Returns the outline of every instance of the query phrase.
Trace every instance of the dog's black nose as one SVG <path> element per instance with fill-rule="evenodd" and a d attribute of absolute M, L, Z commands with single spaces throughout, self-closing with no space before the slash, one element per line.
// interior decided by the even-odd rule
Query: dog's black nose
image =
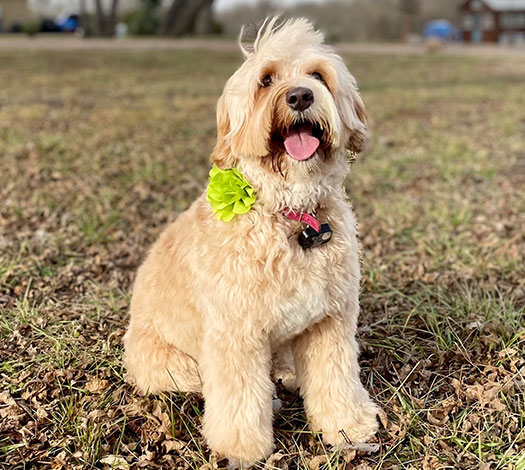
<path fill-rule="evenodd" d="M 303 87 L 297 87 L 292 89 L 287 93 L 286 97 L 287 103 L 291 109 L 298 111 L 303 111 L 312 105 L 314 101 L 314 97 L 313 92 L 311 89 Z"/>

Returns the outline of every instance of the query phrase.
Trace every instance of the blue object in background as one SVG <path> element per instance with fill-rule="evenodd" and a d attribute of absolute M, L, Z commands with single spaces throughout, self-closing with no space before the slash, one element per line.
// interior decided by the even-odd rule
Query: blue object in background
<path fill-rule="evenodd" d="M 461 38 L 459 30 L 448 20 L 433 20 L 425 24 L 423 31 L 423 37 L 426 39 L 433 38 L 437 38 L 444 42 L 455 41 L 459 41 Z"/>
<path fill-rule="evenodd" d="M 57 21 L 56 26 L 59 31 L 66 32 L 75 32 L 79 25 L 78 16 L 76 15 L 71 15 L 64 19 L 60 20 Z"/>

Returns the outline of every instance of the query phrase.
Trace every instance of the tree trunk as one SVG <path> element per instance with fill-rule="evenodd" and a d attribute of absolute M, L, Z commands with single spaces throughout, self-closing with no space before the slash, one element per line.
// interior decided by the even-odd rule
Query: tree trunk
<path fill-rule="evenodd" d="M 105 21 L 104 12 L 102 7 L 101 0 L 96 0 L 96 19 L 97 35 L 102 36 L 104 35 L 105 29 Z"/>
<path fill-rule="evenodd" d="M 107 36 L 112 36 L 115 34 L 115 30 L 117 21 L 117 16 L 118 0 L 113 0 L 112 3 L 108 22 L 107 23 L 107 28 L 106 32 Z"/>
<path fill-rule="evenodd" d="M 403 41 L 408 42 L 412 33 L 412 27 L 411 29 L 412 21 L 412 16 L 410 13 L 406 12 L 402 12 L 402 26 L 401 37 Z"/>
<path fill-rule="evenodd" d="M 208 35 L 214 33 L 214 18 L 212 6 L 213 4 L 213 0 L 207 0 L 198 14 L 195 24 L 195 33 L 201 35 Z"/>
<path fill-rule="evenodd" d="M 87 36 L 88 34 L 88 26 L 86 10 L 85 0 L 80 0 L 79 24 L 83 32 L 83 36 Z"/>
<path fill-rule="evenodd" d="M 165 36 L 180 37 L 195 32 L 197 20 L 203 15 L 202 20 L 206 24 L 204 33 L 212 32 L 213 27 L 212 12 L 212 8 L 213 0 L 174 0 L 167 12 L 164 20 L 161 25 L 160 33 Z"/>
<path fill-rule="evenodd" d="M 174 25 L 178 17 L 179 17 L 187 2 L 186 0 L 173 0 L 172 3 L 160 25 L 160 34 L 164 36 L 168 36 L 173 28 Z"/>
<path fill-rule="evenodd" d="M 112 1 L 109 13 L 107 17 L 102 6 L 102 0 L 96 0 L 97 26 L 97 34 L 100 36 L 109 37 L 114 36 L 117 17 L 118 0 L 112 0 Z"/>
<path fill-rule="evenodd" d="M 402 15 L 401 36 L 404 41 L 408 41 L 412 33 L 412 24 L 415 16 L 419 13 L 421 5 L 419 0 L 399 0 L 399 5 Z"/>

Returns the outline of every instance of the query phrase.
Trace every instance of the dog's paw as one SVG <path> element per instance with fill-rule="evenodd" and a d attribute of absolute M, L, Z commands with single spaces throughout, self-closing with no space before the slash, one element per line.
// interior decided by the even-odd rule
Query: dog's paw
<path fill-rule="evenodd" d="M 272 433 L 262 433 L 257 430 L 252 428 L 242 429 L 238 428 L 234 429 L 226 426 L 218 436 L 207 434 L 208 446 L 222 457 L 228 459 L 228 468 L 235 469 L 247 469 L 252 467 L 272 454 L 274 447 L 274 443 Z"/>
<path fill-rule="evenodd" d="M 329 445 L 339 447 L 343 447 L 349 443 L 355 444 L 360 443 L 365 443 L 371 439 L 377 432 L 379 424 L 377 417 L 379 409 L 372 401 L 367 401 L 358 408 L 349 413 L 349 417 L 344 424 L 336 429 L 323 429 L 322 433 L 324 442 Z"/>
<path fill-rule="evenodd" d="M 235 458 L 228 458 L 228 464 L 227 468 L 230 470 L 244 470 L 252 468 L 252 465 L 249 465 L 244 463 L 240 460 Z"/>

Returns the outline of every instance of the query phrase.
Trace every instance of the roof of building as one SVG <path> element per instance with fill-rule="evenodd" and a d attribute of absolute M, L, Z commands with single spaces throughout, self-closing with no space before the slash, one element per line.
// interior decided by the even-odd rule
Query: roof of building
<path fill-rule="evenodd" d="M 502 11 L 506 11 L 525 10 L 525 0 L 483 0 L 483 2 L 493 10 Z"/>

